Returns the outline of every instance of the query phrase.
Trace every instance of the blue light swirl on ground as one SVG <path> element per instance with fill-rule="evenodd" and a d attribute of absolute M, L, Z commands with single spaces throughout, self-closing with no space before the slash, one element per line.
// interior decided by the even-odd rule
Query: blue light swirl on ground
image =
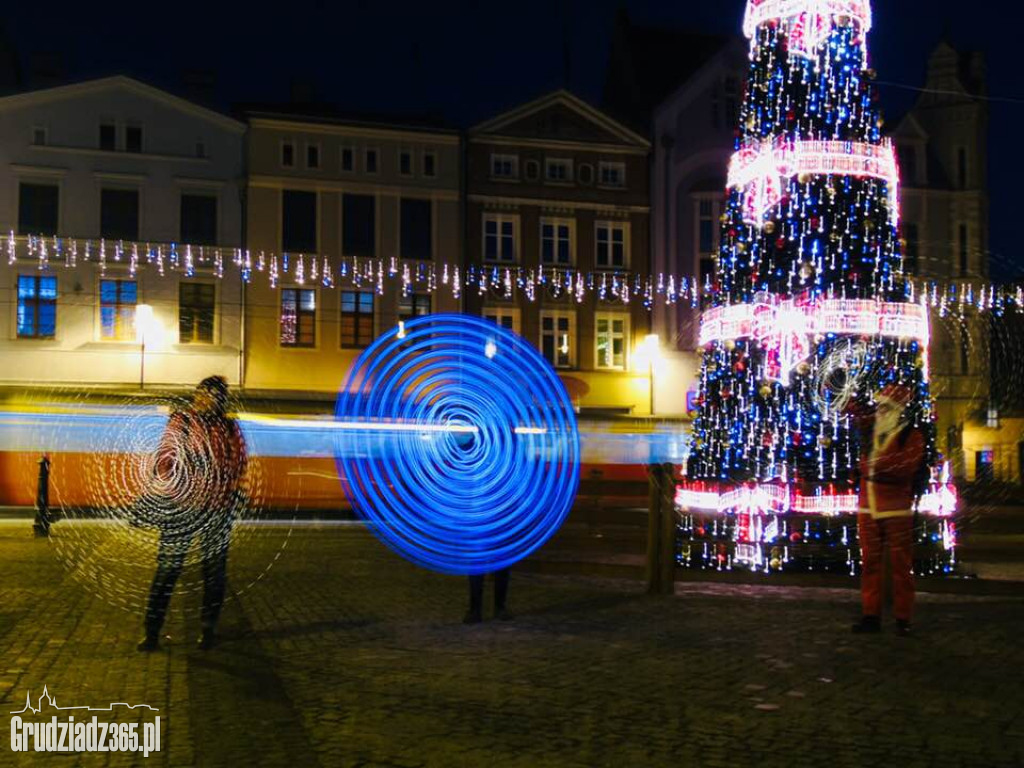
<path fill-rule="evenodd" d="M 510 566 L 539 549 L 562 525 L 573 503 L 579 485 L 580 445 L 575 413 L 563 383 L 537 349 L 517 335 L 483 319 L 463 315 L 441 314 L 416 318 L 384 334 L 357 359 L 337 399 L 335 440 L 335 457 L 353 506 L 385 544 L 407 559 L 428 569 L 453 574 L 480 574 Z"/>

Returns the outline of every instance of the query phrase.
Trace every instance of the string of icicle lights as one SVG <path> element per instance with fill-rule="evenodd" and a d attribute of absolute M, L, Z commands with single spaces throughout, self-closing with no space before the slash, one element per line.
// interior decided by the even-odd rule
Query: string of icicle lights
<path fill-rule="evenodd" d="M 626 305 L 639 301 L 649 309 L 657 305 L 700 307 L 713 295 L 723 296 L 721 284 L 709 275 L 703 280 L 690 276 L 662 272 L 652 276 L 629 270 L 582 270 L 546 266 L 526 267 L 515 265 L 411 262 L 397 258 L 337 257 L 202 246 L 49 237 L 8 235 L 6 248 L 9 265 L 28 264 L 41 271 L 92 264 L 103 274 L 113 267 L 135 277 L 142 269 L 155 271 L 159 276 L 178 275 L 189 278 L 201 273 L 223 279 L 228 269 L 234 269 L 245 284 L 262 277 L 274 288 L 281 284 L 319 285 L 325 288 L 350 287 L 384 293 L 386 285 L 400 284 L 403 296 L 416 292 L 448 291 L 456 300 L 469 291 L 502 299 L 571 299 L 580 304 L 594 296 L 600 301 Z M 924 304 L 943 313 L 972 312 L 1024 312 L 1024 285 L 991 283 L 977 278 L 938 280 L 903 278 L 900 298 Z M 808 282 L 808 264 L 796 264 L 783 275 L 790 288 L 800 288 Z M 830 290 L 827 286 L 821 294 L 830 299 L 858 298 L 860 291 L 848 291 L 845 283 Z M 885 279 L 894 281 L 890 272 Z"/>
<path fill-rule="evenodd" d="M 354 508 L 383 542 L 406 559 L 429 569 L 452 574 L 481 574 L 509 567 L 539 549 L 562 525 L 573 503 L 579 483 L 580 449 L 576 418 L 566 390 L 549 363 L 523 338 L 482 319 L 462 315 L 438 314 L 415 319 L 384 334 L 358 357 L 336 401 L 336 454 L 339 473 Z"/>

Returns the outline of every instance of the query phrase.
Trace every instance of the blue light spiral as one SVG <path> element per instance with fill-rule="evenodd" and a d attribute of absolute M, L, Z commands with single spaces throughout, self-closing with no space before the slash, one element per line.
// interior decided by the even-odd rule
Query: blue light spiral
<path fill-rule="evenodd" d="M 454 313 L 418 317 L 378 338 L 355 362 L 337 399 L 335 452 L 338 469 L 353 507 L 384 543 L 406 559 L 432 570 L 455 574 L 481 574 L 510 566 L 539 549 L 562 525 L 573 503 L 579 483 L 580 451 L 576 417 L 564 385 L 536 348 L 517 335 L 483 319 Z"/>

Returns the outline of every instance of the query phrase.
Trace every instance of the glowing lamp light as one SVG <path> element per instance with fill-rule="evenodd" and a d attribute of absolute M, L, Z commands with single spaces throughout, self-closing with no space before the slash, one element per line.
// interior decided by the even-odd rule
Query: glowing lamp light
<path fill-rule="evenodd" d="M 651 334 L 646 336 L 637 346 L 633 357 L 635 369 L 643 371 L 652 370 L 659 372 L 664 362 L 664 358 L 662 353 L 659 336 L 656 334 Z"/>
<path fill-rule="evenodd" d="M 136 306 L 135 321 L 136 341 L 150 349 L 160 346 L 164 341 L 164 327 L 156 317 L 152 306 L 147 304 L 140 304 Z"/>
<path fill-rule="evenodd" d="M 492 338 L 488 340 L 485 346 L 485 356 L 489 359 L 493 359 L 497 353 L 497 346 Z"/>

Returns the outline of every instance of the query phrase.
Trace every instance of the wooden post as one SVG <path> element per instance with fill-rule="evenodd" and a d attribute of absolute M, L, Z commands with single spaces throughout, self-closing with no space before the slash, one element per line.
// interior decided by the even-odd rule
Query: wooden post
<path fill-rule="evenodd" d="M 652 464 L 648 466 L 649 482 L 649 511 L 646 562 L 646 570 L 647 590 L 649 594 L 662 594 L 661 582 L 663 573 L 660 561 L 663 548 L 661 541 L 662 530 L 661 509 L 663 495 L 662 490 L 662 479 L 663 469 L 660 464 Z"/>

